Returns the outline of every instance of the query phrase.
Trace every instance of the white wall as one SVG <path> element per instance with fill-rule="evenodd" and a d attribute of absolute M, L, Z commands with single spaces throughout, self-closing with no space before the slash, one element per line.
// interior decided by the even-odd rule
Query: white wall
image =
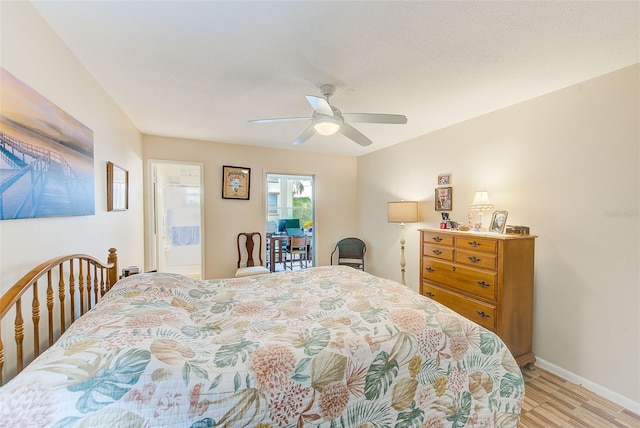
<path fill-rule="evenodd" d="M 407 284 L 417 290 L 419 283 L 419 227 L 437 227 L 440 216 L 434 209 L 434 193 L 438 174 L 451 173 L 453 192 L 452 220 L 466 222 L 474 190 L 487 189 L 497 209 L 509 211 L 507 224 L 526 225 L 538 236 L 536 244 L 534 350 L 539 358 L 602 387 L 610 397 L 640 410 L 640 279 L 639 275 L 640 219 L 640 66 L 636 65 L 415 139 L 359 158 L 358 169 L 360 232 L 370 243 L 367 264 L 370 271 L 381 276 L 400 279 L 398 225 L 386 223 L 385 205 L 388 200 L 411 199 L 423 201 L 423 223 L 407 225 Z"/>
<path fill-rule="evenodd" d="M 352 157 L 323 155 L 300 152 L 295 150 L 280 150 L 146 135 L 142 137 L 146 172 L 148 159 L 196 162 L 203 162 L 204 200 L 204 216 L 205 278 L 218 278 L 234 276 L 237 261 L 236 236 L 240 232 L 264 231 L 266 203 L 266 173 L 278 173 L 315 176 L 315 196 L 316 204 L 314 229 L 315 233 L 314 250 L 317 265 L 326 265 L 330 263 L 329 258 L 336 242 L 343 237 L 354 235 L 357 231 L 357 159 Z M 251 168 L 250 201 L 221 199 L 222 165 L 240 166 Z"/>
<path fill-rule="evenodd" d="M 1 29 L 1 66 L 43 96 L 92 130 L 94 138 L 95 215 L 74 217 L 7 220 L 0 221 L 0 290 L 4 291 L 31 268 L 39 263 L 60 255 L 75 253 L 88 253 L 106 261 L 108 247 L 117 247 L 120 258 L 120 266 L 143 263 L 143 237 L 141 232 L 143 219 L 142 186 L 141 136 L 131 122 L 112 101 L 28 2 L 2 2 Z M 130 175 L 130 209 L 126 212 L 106 212 L 106 164 L 109 160 L 129 170 Z"/>

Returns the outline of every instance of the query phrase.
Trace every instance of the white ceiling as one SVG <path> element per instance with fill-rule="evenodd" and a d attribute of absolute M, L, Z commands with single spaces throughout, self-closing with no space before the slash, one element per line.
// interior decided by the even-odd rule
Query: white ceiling
<path fill-rule="evenodd" d="M 32 1 L 36 8 L 142 133 L 156 135 L 358 156 L 640 62 L 640 2 L 591 2 L 373 1 Z M 306 122 L 250 124 L 249 119 L 311 115 L 312 110 L 304 95 L 320 95 L 319 86 L 330 82 L 338 88 L 330 101 L 343 112 L 406 114 L 407 125 L 355 124 L 356 128 L 373 140 L 372 146 L 361 147 L 342 136 L 314 136 L 303 145 L 294 147 L 290 143 L 307 128 Z"/>

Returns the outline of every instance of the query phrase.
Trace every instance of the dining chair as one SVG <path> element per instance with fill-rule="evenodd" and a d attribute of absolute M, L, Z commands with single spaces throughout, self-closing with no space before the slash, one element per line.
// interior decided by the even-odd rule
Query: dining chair
<path fill-rule="evenodd" d="M 294 261 L 299 261 L 301 269 L 303 266 L 303 260 L 304 262 L 304 268 L 308 267 L 308 262 L 307 258 L 308 250 L 308 240 L 307 236 L 303 235 L 299 235 L 297 236 L 291 236 L 289 241 L 289 245 L 285 251 L 289 255 L 290 269 L 293 270 L 293 265 Z M 297 258 L 294 256 L 298 256 Z"/>
<path fill-rule="evenodd" d="M 271 238 L 277 231 L 277 225 L 275 221 L 265 221 L 265 229 L 266 251 L 265 255 L 266 261 L 266 266 L 269 267 L 271 262 L 270 255 Z M 277 258 L 281 258 L 280 252 L 276 252 Z"/>
<path fill-rule="evenodd" d="M 237 248 L 238 254 L 237 269 L 234 277 L 241 277 L 264 274 L 268 274 L 271 272 L 263 265 L 262 252 L 262 235 L 258 232 L 253 232 L 249 233 L 239 233 L 237 236 Z M 258 266 L 255 263 L 254 258 L 256 255 L 259 262 Z M 257 237 L 258 242 L 257 246 L 255 241 Z"/>

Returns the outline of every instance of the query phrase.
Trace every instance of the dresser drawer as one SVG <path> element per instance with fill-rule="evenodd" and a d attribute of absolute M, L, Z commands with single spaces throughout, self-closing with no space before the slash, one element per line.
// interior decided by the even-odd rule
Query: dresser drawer
<path fill-rule="evenodd" d="M 449 261 L 453 261 L 454 257 L 454 251 L 453 247 L 449 247 L 437 245 L 432 245 L 425 243 L 423 245 L 423 252 L 425 256 L 433 257 Z"/>
<path fill-rule="evenodd" d="M 509 236 L 491 233 L 455 231 L 439 229 L 420 229 L 420 292 L 459 313 L 463 316 L 498 334 L 521 367 L 535 362 L 532 345 L 533 333 L 533 309 L 535 236 Z M 434 249 L 438 249 L 438 254 L 434 253 Z"/>
<path fill-rule="evenodd" d="M 497 253 L 497 240 L 488 238 L 470 237 L 464 237 L 457 237 L 455 245 L 457 249 L 479 251 L 489 253 Z"/>
<path fill-rule="evenodd" d="M 448 288 L 453 288 L 473 295 L 482 298 L 492 300 L 496 300 L 496 294 L 497 274 L 492 272 L 485 272 L 459 266 L 445 262 L 423 257 L 423 267 L 422 278 L 437 283 L 444 285 Z"/>
<path fill-rule="evenodd" d="M 484 253 L 477 251 L 467 251 L 459 249 L 460 250 L 456 250 L 456 254 L 455 261 L 458 263 L 484 269 L 495 270 L 497 269 L 497 254 L 488 253 Z"/>
<path fill-rule="evenodd" d="M 423 242 L 425 243 L 429 243 L 450 246 L 454 246 L 454 237 L 449 235 L 444 234 L 432 233 L 424 233 L 424 237 Z"/>
<path fill-rule="evenodd" d="M 496 327 L 496 306 L 488 304 L 472 299 L 463 296 L 453 292 L 448 291 L 436 286 L 423 281 L 421 293 L 426 296 L 448 307 L 463 316 L 490 330 L 495 331 Z"/>

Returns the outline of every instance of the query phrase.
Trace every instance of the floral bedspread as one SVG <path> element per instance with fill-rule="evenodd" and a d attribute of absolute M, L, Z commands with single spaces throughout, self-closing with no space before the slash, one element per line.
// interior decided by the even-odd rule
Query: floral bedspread
<path fill-rule="evenodd" d="M 486 426 L 517 427 L 524 394 L 524 381 L 512 356 L 496 335 L 400 284 L 347 267 L 330 266 L 244 278 L 200 281 L 173 274 L 140 274 L 119 281 L 96 307 L 73 324 L 57 343 L 0 390 L 0 426 L 109 427 L 216 427 L 459 427 Z"/>

